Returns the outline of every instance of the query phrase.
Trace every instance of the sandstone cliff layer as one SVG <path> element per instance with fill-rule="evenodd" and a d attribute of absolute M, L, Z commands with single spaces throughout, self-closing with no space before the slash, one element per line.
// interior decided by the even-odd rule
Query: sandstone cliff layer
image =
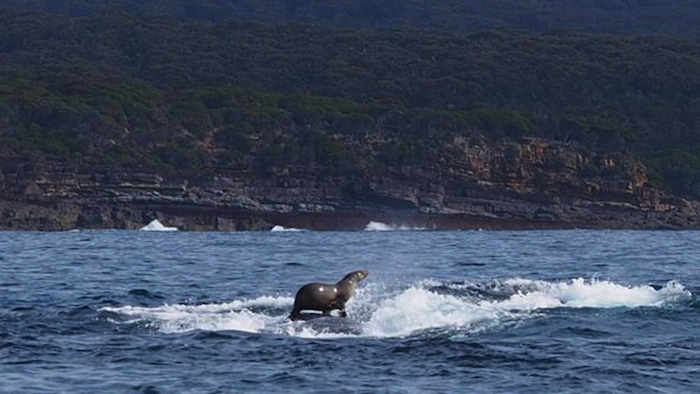
<path fill-rule="evenodd" d="M 184 230 L 267 230 L 275 225 L 314 229 L 363 229 L 370 220 L 433 229 L 460 229 L 599 228 L 678 229 L 700 227 L 700 202 L 667 195 L 650 187 L 644 167 L 640 163 L 621 157 L 592 157 L 567 145 L 530 138 L 521 143 L 470 144 L 456 140 L 459 155 L 450 162 L 423 166 L 388 167 L 359 174 L 330 176 L 317 169 L 286 167 L 264 174 L 241 171 L 210 170 L 197 177 L 160 174 L 152 171 L 91 167 L 67 168 L 54 163 L 41 163 L 4 157 L 0 169 L 0 229 L 66 230 L 77 228 L 139 228 L 153 219 Z"/>

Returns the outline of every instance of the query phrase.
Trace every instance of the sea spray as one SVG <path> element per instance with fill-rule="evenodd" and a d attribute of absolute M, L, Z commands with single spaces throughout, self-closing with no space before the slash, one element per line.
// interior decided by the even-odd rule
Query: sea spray
<path fill-rule="evenodd" d="M 234 330 L 248 332 L 260 332 L 267 327 L 276 323 L 279 319 L 269 313 L 269 310 L 281 310 L 290 308 L 293 303 L 293 298 L 264 296 L 254 299 L 235 300 L 231 302 L 219 304 L 185 305 L 165 305 L 153 308 L 129 306 L 119 307 L 106 307 L 101 310 L 122 314 L 135 318 L 132 322 L 142 322 L 164 333 L 174 333 L 198 330 L 212 331 L 227 330 Z"/>
<path fill-rule="evenodd" d="M 501 303 L 504 308 L 523 310 L 528 310 L 557 307 L 563 307 L 578 308 L 583 307 L 602 308 L 625 307 L 658 306 L 687 299 L 691 296 L 690 292 L 677 282 L 669 282 L 659 291 L 648 285 L 634 286 L 629 286 L 601 280 L 577 278 L 569 281 L 559 282 L 529 281 L 521 279 L 506 281 L 506 285 L 511 284 L 517 287 L 528 287 L 533 290 L 527 292 L 520 290 L 509 299 Z"/>
<path fill-rule="evenodd" d="M 411 287 L 394 298 L 387 300 L 375 311 L 367 324 L 365 333 L 370 336 L 379 337 L 405 336 L 414 332 L 430 328 L 441 328 L 458 327 L 467 328 L 474 324 L 489 321 L 496 322 L 500 319 L 495 311 L 482 308 L 478 305 L 453 296 L 437 294 L 421 288 Z"/>
<path fill-rule="evenodd" d="M 430 329 L 457 330 L 469 333 L 475 333 L 511 322 L 534 317 L 550 308 L 567 308 L 660 307 L 689 299 L 692 295 L 678 282 L 669 282 L 658 290 L 646 285 L 636 286 L 621 285 L 610 281 L 589 280 L 578 278 L 567 281 L 553 282 L 514 278 L 509 280 L 466 284 L 447 284 L 442 287 L 455 289 L 456 294 L 442 294 L 435 289 L 435 281 L 424 281 L 397 291 L 388 291 L 386 287 L 376 284 L 360 289 L 348 305 L 349 319 L 326 318 L 305 322 L 289 322 L 286 316 L 293 303 L 293 298 L 264 296 L 252 299 L 235 300 L 227 303 L 195 305 L 168 305 L 152 308 L 130 306 L 102 308 L 107 311 L 123 314 L 135 318 L 128 323 L 144 322 L 164 333 L 185 332 L 195 330 L 233 330 L 262 333 L 267 332 L 309 338 L 365 337 L 382 338 L 408 336 Z M 472 288 L 487 289 L 492 292 L 501 292 L 500 296 L 490 299 L 474 298 Z"/>
<path fill-rule="evenodd" d="M 168 232 L 177 231 L 179 230 L 175 227 L 167 227 L 165 226 L 156 219 L 155 219 L 150 222 L 150 223 L 145 226 L 144 226 L 139 229 L 140 231 L 161 232 Z"/>
<path fill-rule="evenodd" d="M 302 229 L 294 228 L 287 228 L 283 226 L 279 225 L 275 225 L 270 231 L 273 232 L 298 232 L 303 231 Z"/>
<path fill-rule="evenodd" d="M 388 224 L 374 221 L 370 221 L 366 226 L 364 230 L 367 231 L 417 231 L 426 230 L 422 227 L 415 227 L 404 225 Z"/>

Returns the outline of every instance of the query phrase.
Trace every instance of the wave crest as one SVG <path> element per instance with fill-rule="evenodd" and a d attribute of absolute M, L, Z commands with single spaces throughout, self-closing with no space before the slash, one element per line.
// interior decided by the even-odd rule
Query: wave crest
<path fill-rule="evenodd" d="M 294 228 L 287 228 L 283 226 L 279 225 L 276 225 L 269 231 L 274 232 L 299 232 L 303 231 L 302 229 Z"/>
<path fill-rule="evenodd" d="M 415 227 L 404 225 L 388 224 L 374 221 L 370 221 L 365 227 L 364 231 L 415 231 L 426 230 L 422 227 Z"/>
<path fill-rule="evenodd" d="M 156 219 L 154 219 L 148 224 L 147 225 L 140 228 L 139 231 L 165 232 L 178 231 L 178 228 L 174 227 L 167 227 L 165 226 L 160 222 Z"/>
<path fill-rule="evenodd" d="M 578 308 L 585 307 L 600 308 L 657 306 L 688 299 L 692 296 L 683 286 L 674 281 L 666 283 L 664 287 L 658 290 L 649 285 L 635 286 L 620 285 L 609 281 L 591 280 L 579 278 L 564 282 L 525 281 L 521 279 L 513 281 L 505 281 L 506 285 L 512 284 L 518 286 L 528 285 L 533 286 L 535 290 L 530 292 L 518 292 L 502 305 L 514 309 L 527 310 L 558 307 L 565 307 Z"/>
<path fill-rule="evenodd" d="M 142 322 L 164 333 L 186 332 L 196 330 L 218 331 L 227 330 L 288 335 L 306 338 L 370 337 L 376 338 L 402 337 L 433 329 L 465 331 L 470 334 L 539 316 L 552 308 L 614 308 L 661 307 L 689 300 L 693 295 L 679 283 L 672 281 L 657 289 L 649 285 L 629 286 L 607 281 L 580 278 L 558 282 L 541 281 L 514 278 L 506 280 L 475 283 L 449 283 L 445 285 L 427 281 L 392 292 L 376 284 L 360 289 L 348 305 L 349 319 L 321 318 L 308 321 L 289 322 L 286 317 L 294 301 L 292 297 L 274 297 L 266 296 L 217 304 L 191 305 L 168 305 L 152 308 L 128 306 L 101 309 L 131 317 L 126 323 Z"/>
<path fill-rule="evenodd" d="M 265 296 L 250 300 L 235 300 L 231 302 L 219 304 L 185 305 L 165 305 L 153 308 L 128 306 L 118 307 L 105 307 L 100 309 L 124 315 L 135 318 L 128 323 L 142 322 L 164 333 L 178 333 L 199 330 L 211 331 L 232 330 L 247 332 L 260 332 L 278 320 L 268 312 L 283 308 L 288 309 L 293 303 L 293 298 Z"/>

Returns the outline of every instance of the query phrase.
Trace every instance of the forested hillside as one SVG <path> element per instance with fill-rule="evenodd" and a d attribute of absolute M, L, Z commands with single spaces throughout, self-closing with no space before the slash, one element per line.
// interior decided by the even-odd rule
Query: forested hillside
<path fill-rule="evenodd" d="M 415 27 L 460 31 L 499 27 L 544 31 L 563 28 L 608 33 L 639 34 L 668 34 L 694 36 L 700 35 L 700 4 L 694 0 L 431 0 L 340 0 L 322 1 L 300 0 L 47 0 L 0 0 L 0 5 L 78 15 L 90 15 L 109 8 L 120 8 L 143 14 L 161 13 L 181 18 L 217 21 L 232 18 L 282 23 L 291 22 L 338 27 L 360 28 Z"/>
<path fill-rule="evenodd" d="M 562 32 L 541 34 L 493 30 L 462 34 L 423 30 L 355 31 L 321 27 L 268 25 L 248 22 L 228 22 L 214 25 L 180 21 L 164 16 L 142 18 L 122 12 L 108 12 L 95 17 L 79 18 L 1 9 L 0 15 L 0 151 L 5 156 L 36 156 L 78 164 L 87 162 L 195 173 L 214 168 L 242 168 L 265 172 L 275 166 L 298 165 L 342 173 L 393 165 L 447 162 L 455 154 L 456 140 L 479 146 L 480 141 L 517 141 L 530 136 L 573 144 L 600 156 L 611 154 L 640 158 L 647 164 L 653 184 L 680 195 L 700 196 L 700 43 L 694 39 L 651 37 L 614 37 Z"/>

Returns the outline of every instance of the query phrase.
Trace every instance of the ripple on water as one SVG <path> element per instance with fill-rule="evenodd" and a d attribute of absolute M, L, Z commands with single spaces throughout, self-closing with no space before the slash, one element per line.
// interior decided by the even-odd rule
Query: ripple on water
<path fill-rule="evenodd" d="M 700 325 L 700 304 L 696 295 L 700 278 L 700 262 L 695 246 L 673 233 L 597 232 L 434 232 L 400 231 L 341 233 L 283 232 L 272 234 L 248 233 L 201 233 L 143 234 L 135 232 L 93 232 L 85 234 L 3 234 L 0 304 L 0 375 L 8 392 L 29 392 L 44 388 L 49 392 L 99 391 L 166 392 L 287 392 L 291 386 L 298 392 L 316 392 L 335 386 L 370 392 L 496 392 L 535 391 L 608 392 L 623 387 L 639 391 L 698 392 L 700 384 L 692 377 L 700 363 L 700 336 L 688 328 Z M 298 286 L 311 281 L 334 281 L 355 268 L 369 268 L 370 274 L 348 305 L 349 319 L 325 318 L 293 323 L 286 320 Z M 349 387 L 348 376 L 364 376 Z"/>

